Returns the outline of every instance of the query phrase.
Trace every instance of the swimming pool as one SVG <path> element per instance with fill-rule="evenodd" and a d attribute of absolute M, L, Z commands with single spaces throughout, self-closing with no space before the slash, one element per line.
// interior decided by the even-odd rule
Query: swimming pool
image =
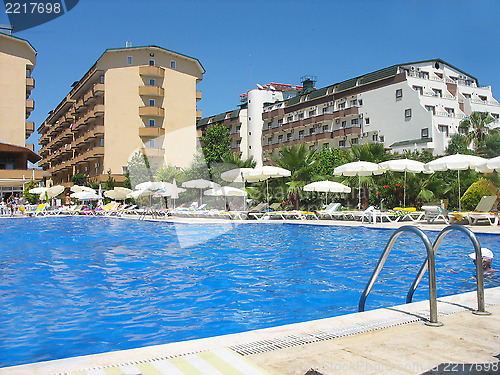
<path fill-rule="evenodd" d="M 0 302 L 3 310 L 0 316 L 0 367 L 219 335 L 340 315 L 356 311 L 360 295 L 392 230 L 276 223 L 212 224 L 179 224 L 125 220 L 113 218 L 55 217 L 24 219 L 2 219 L 0 223 Z M 404 303 L 407 290 L 424 256 L 424 249 L 412 234 L 403 234 L 396 244 L 367 302 L 366 309 Z M 473 266 L 466 254 L 472 252 L 472 244 L 460 233 L 451 233 L 445 238 L 437 256 L 437 278 L 438 296 L 474 290 Z M 498 248 L 498 235 L 477 235 L 481 244 L 494 250 Z M 427 285 L 424 279 L 414 297 L 414 301 L 427 299 Z M 486 282 L 486 286 L 499 286 L 498 278 Z M 438 232 L 428 234 L 432 241 Z"/>

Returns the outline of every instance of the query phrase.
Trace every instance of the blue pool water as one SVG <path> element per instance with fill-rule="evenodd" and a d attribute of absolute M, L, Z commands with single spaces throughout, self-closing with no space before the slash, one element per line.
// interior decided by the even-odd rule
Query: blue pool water
<path fill-rule="evenodd" d="M 357 311 L 358 300 L 392 230 L 286 224 L 180 224 L 132 221 L 108 218 L 56 217 L 0 220 L 0 305 L 0 367 L 219 335 L 340 315 Z M 366 304 L 367 309 L 404 303 L 406 292 L 424 256 L 425 250 L 413 234 L 403 234 L 396 244 Z M 473 245 L 460 233 L 450 233 L 443 242 L 437 258 L 438 296 L 474 290 L 473 265 L 467 256 Z M 498 253 L 498 235 L 478 235 L 480 243 Z M 427 299 L 427 280 L 423 280 L 413 300 Z M 486 286 L 500 286 L 499 278 L 486 279 Z M 429 232 L 432 241 L 438 233 Z"/>

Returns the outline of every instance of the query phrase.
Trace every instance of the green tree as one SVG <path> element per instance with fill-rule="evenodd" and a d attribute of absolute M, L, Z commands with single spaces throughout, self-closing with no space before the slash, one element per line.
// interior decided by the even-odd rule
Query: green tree
<path fill-rule="evenodd" d="M 108 169 L 107 174 L 108 176 L 106 181 L 104 182 L 103 187 L 106 190 L 113 190 L 116 185 L 116 180 L 112 177 L 111 170 L 112 169 Z"/>
<path fill-rule="evenodd" d="M 222 160 L 223 163 L 234 166 L 234 168 L 253 168 L 256 166 L 256 162 L 251 155 L 248 159 L 242 160 L 239 154 L 230 154 L 228 155 L 223 157 Z"/>
<path fill-rule="evenodd" d="M 229 136 L 229 130 L 225 126 L 220 123 L 217 123 L 207 128 L 204 137 L 201 138 L 202 144 L 203 144 L 202 149 L 205 160 L 208 165 L 211 165 L 213 163 L 221 163 L 225 157 L 229 156 L 231 149 L 231 142 Z"/>
<path fill-rule="evenodd" d="M 459 129 L 462 129 L 466 133 L 469 140 L 469 144 L 473 143 L 475 148 L 482 142 L 483 142 L 490 129 L 488 125 L 495 120 L 488 112 L 474 112 L 467 118 L 466 118 L 460 122 Z"/>
<path fill-rule="evenodd" d="M 496 128 L 490 130 L 489 134 L 485 137 L 484 141 L 478 145 L 477 152 L 482 156 L 488 158 L 492 158 L 500 155 L 500 129 Z"/>
<path fill-rule="evenodd" d="M 138 151 L 131 158 L 128 163 L 128 170 L 130 181 L 132 188 L 135 188 L 136 185 L 142 183 L 142 182 L 153 181 L 156 171 L 154 170 L 154 166 L 151 166 L 148 157 L 142 153 Z"/>
<path fill-rule="evenodd" d="M 73 184 L 83 186 L 87 186 L 88 184 L 88 176 L 84 174 L 76 174 L 72 176 L 72 180 L 71 178 Z"/>
<path fill-rule="evenodd" d="M 35 194 L 29 193 L 30 190 L 38 186 L 38 185 L 35 180 L 31 180 L 25 187 L 23 197 L 24 195 L 25 200 L 29 202 L 30 204 L 34 204 L 38 203 L 39 199 L 39 195 Z"/>
<path fill-rule="evenodd" d="M 314 166 L 313 170 L 313 174 L 320 176 L 324 176 L 325 179 L 333 176 L 334 170 L 337 166 L 350 162 L 352 158 L 350 153 L 347 149 L 328 148 L 324 148 L 316 155 L 317 161 Z"/>
<path fill-rule="evenodd" d="M 304 186 L 311 181 L 314 166 L 317 161 L 315 150 L 308 150 L 306 144 L 302 143 L 303 144 L 280 148 L 277 156 L 272 154 L 271 159 L 280 167 L 289 170 L 291 175 L 287 183 L 288 187 L 287 190 L 293 206 L 296 210 L 300 209 L 300 205 L 301 193 Z"/>
<path fill-rule="evenodd" d="M 447 147 L 445 151 L 446 156 L 447 155 L 453 155 L 457 153 L 466 154 L 471 154 L 471 150 L 467 149 L 470 144 L 470 139 L 466 136 L 463 135 L 459 133 L 454 133 L 456 134 L 453 134 Z"/>
<path fill-rule="evenodd" d="M 159 181 L 172 182 L 175 177 L 177 183 L 186 181 L 185 178 L 185 174 L 183 170 L 182 169 L 171 166 L 166 165 L 161 168 L 160 169 L 157 173 L 156 177 Z"/>
<path fill-rule="evenodd" d="M 477 205 L 483 196 L 497 195 L 497 189 L 492 182 L 484 178 L 480 178 L 479 180 L 472 184 L 468 188 L 461 198 L 462 209 L 467 210 L 473 210 Z"/>

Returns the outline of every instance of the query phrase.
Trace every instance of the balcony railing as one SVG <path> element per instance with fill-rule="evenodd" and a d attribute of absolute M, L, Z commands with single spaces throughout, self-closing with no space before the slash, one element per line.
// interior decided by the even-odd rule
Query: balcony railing
<path fill-rule="evenodd" d="M 139 130 L 139 136 L 142 137 L 150 138 L 154 138 L 165 135 L 165 130 L 164 128 L 156 127 L 140 127 Z"/>
<path fill-rule="evenodd" d="M 146 96 L 150 96 L 163 97 L 164 95 L 164 88 L 156 86 L 139 86 L 139 95 Z"/>
<path fill-rule="evenodd" d="M 163 68 L 154 66 L 140 66 L 139 69 L 139 73 L 140 75 L 149 76 L 164 77 L 165 71 Z"/>
<path fill-rule="evenodd" d="M 144 153 L 142 154 L 148 157 L 163 157 L 165 153 L 165 149 L 161 148 L 141 148 L 141 152 Z"/>
<path fill-rule="evenodd" d="M 202 92 L 200 91 L 196 91 L 196 101 L 200 101 L 202 98 Z"/>
<path fill-rule="evenodd" d="M 25 122 L 25 133 L 27 139 L 34 131 L 34 122 Z"/>
<path fill-rule="evenodd" d="M 34 89 L 35 85 L 35 80 L 32 78 L 26 78 L 26 90 L 29 92 Z"/>
<path fill-rule="evenodd" d="M 26 102 L 26 115 L 29 116 L 29 114 L 33 111 L 35 107 L 34 100 L 30 99 L 27 99 Z"/>
<path fill-rule="evenodd" d="M 165 112 L 164 108 L 160 107 L 152 106 L 141 106 L 143 107 L 139 107 L 139 115 L 142 116 L 164 117 L 165 113 Z"/>

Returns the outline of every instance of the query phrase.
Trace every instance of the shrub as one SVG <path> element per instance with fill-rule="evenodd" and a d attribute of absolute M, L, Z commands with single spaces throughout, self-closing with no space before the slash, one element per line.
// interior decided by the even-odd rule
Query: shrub
<path fill-rule="evenodd" d="M 461 198 L 462 209 L 467 210 L 474 210 L 477 205 L 483 196 L 497 195 L 497 190 L 493 183 L 485 178 L 481 178 L 481 179 L 471 185 L 463 195 Z"/>

